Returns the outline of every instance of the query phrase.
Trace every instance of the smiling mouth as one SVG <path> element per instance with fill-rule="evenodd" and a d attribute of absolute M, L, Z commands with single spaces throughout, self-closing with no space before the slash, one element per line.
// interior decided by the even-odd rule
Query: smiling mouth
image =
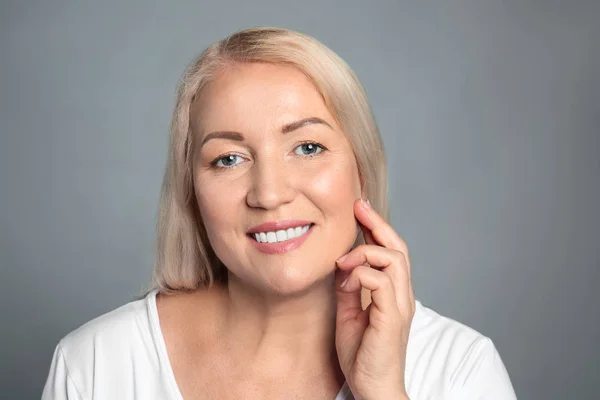
<path fill-rule="evenodd" d="M 288 241 L 292 239 L 298 238 L 303 236 L 314 226 L 314 222 L 306 225 L 293 228 L 290 228 L 283 230 L 264 232 L 251 233 L 247 234 L 251 239 L 259 243 L 279 243 Z"/>

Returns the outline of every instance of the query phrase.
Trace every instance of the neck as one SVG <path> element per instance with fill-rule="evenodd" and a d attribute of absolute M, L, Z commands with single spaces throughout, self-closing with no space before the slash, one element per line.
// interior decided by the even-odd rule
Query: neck
<path fill-rule="evenodd" d="M 280 373 L 287 370 L 324 371 L 333 368 L 337 371 L 338 367 L 335 345 L 335 318 L 336 306 L 335 291 L 333 287 L 333 274 L 303 292 L 289 297 L 274 293 L 267 293 L 249 285 L 230 274 L 227 286 L 223 292 L 223 297 L 225 314 L 222 320 L 223 338 L 229 347 L 242 357 L 244 361 L 261 368 Z"/>

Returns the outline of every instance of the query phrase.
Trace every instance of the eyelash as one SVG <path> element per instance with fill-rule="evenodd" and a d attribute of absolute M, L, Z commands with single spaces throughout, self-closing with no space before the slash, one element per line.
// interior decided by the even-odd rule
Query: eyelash
<path fill-rule="evenodd" d="M 215 169 L 220 169 L 222 170 L 236 168 L 239 164 L 232 166 L 218 166 L 217 163 L 227 157 L 231 156 L 242 157 L 237 154 L 233 153 L 227 153 L 217 158 L 210 163 L 210 166 Z M 323 152 L 328 149 L 323 145 L 318 142 L 312 141 L 305 141 L 299 143 L 294 149 L 294 150 L 304 145 L 311 144 L 315 145 L 322 149 L 319 152 L 312 154 L 301 156 L 300 157 L 308 158 L 312 158 Z"/>

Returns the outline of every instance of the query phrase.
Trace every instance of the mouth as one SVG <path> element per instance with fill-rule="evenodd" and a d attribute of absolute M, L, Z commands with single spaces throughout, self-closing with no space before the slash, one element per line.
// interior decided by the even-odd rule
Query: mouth
<path fill-rule="evenodd" d="M 246 233 L 249 239 L 256 249 L 264 253 L 271 254 L 280 254 L 292 251 L 300 247 L 313 231 L 314 223 L 305 223 L 305 224 L 285 229 L 269 230 L 259 231 L 254 229 L 253 232 Z"/>
<path fill-rule="evenodd" d="M 286 242 L 293 239 L 299 238 L 307 234 L 310 229 L 315 223 L 310 223 L 305 225 L 272 231 L 256 232 L 247 234 L 248 237 L 259 243 L 281 243 Z"/>

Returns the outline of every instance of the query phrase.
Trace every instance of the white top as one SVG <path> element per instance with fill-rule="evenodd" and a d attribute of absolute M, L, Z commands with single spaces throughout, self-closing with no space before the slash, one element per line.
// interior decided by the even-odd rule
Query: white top
<path fill-rule="evenodd" d="M 183 400 L 175 380 L 160 327 L 154 290 L 143 299 L 129 303 L 89 322 L 69 334 L 59 342 L 55 350 L 48 377 L 41 400 L 111 400 L 116 399 L 139 400 Z M 459 322 L 439 315 L 416 300 L 416 309 L 412 324 L 408 343 L 405 376 L 407 392 L 411 400 L 432 399 L 456 399 L 465 400 L 496 399 L 509 400 L 516 399 L 508 374 L 491 340 Z M 354 400 L 348 386 L 344 384 L 334 400 Z"/>

